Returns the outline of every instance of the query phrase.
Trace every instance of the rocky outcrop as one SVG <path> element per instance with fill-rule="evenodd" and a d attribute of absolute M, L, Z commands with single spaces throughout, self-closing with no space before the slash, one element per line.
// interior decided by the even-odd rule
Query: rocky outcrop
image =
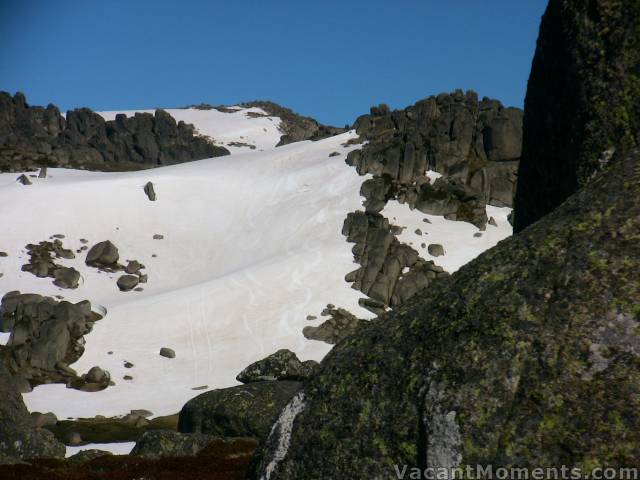
<path fill-rule="evenodd" d="M 640 125 L 640 3 L 631 1 L 617 2 L 606 0 L 588 2 L 551 0 L 542 20 L 525 101 L 524 131 L 522 160 L 519 170 L 519 186 L 516 199 L 515 231 L 520 231 L 558 206 L 570 195 L 587 183 L 594 174 L 606 166 L 614 151 L 622 153 L 640 142 L 638 134 Z"/>
<path fill-rule="evenodd" d="M 44 166 L 69 167 L 109 171 L 132 170 L 172 164 L 229 154 L 228 150 L 214 145 L 202 137 L 196 136 L 194 126 L 177 121 L 164 110 L 156 110 L 155 114 L 137 113 L 130 118 L 121 113 L 112 121 L 106 121 L 98 114 L 86 108 L 69 111 L 64 118 L 56 107 L 50 104 L 46 108 L 28 105 L 22 92 L 12 97 L 6 92 L 0 92 L 0 171 L 25 171 Z"/>
<path fill-rule="evenodd" d="M 0 306 L 0 332 L 11 332 L 8 342 L 1 350 L 4 359 L 10 369 L 16 376 L 27 380 L 32 387 L 38 384 L 56 382 L 69 384 L 79 388 L 88 383 L 96 383 L 78 376 L 69 366 L 80 358 L 84 351 L 84 336 L 90 332 L 95 321 L 100 320 L 100 316 L 91 310 L 91 305 L 87 300 L 74 304 L 66 301 L 58 302 L 52 298 L 34 294 L 22 294 L 18 292 L 8 292 L 2 299 Z"/>
<path fill-rule="evenodd" d="M 33 427 L 30 416 L 24 404 L 20 393 L 5 365 L 0 361 L 0 412 L 0 464 L 13 464 L 19 459 L 29 459 L 45 457 L 64 457 L 65 451 L 64 445 L 56 440 L 49 431 Z"/>
<path fill-rule="evenodd" d="M 281 349 L 265 358 L 253 363 L 244 369 L 235 379 L 242 383 L 249 383 L 279 380 L 303 381 L 311 377 L 315 368 L 319 365 L 317 362 L 311 360 L 303 362 L 299 360 L 296 354 L 286 349 Z"/>
<path fill-rule="evenodd" d="M 179 414 L 178 430 L 183 433 L 199 433 L 225 437 L 249 437 L 264 439 L 281 411 L 302 386 L 301 382 L 285 381 L 265 381 L 206 392 L 192 399 L 184 405 Z"/>
<path fill-rule="evenodd" d="M 425 212 L 425 198 L 420 205 L 422 187 L 431 183 L 426 176 L 426 170 L 433 170 L 458 181 L 461 186 L 468 187 L 466 196 L 474 196 L 477 203 L 501 206 L 512 206 L 516 180 L 516 172 L 521 153 L 522 131 L 522 111 L 515 108 L 505 108 L 499 101 L 485 98 L 479 101 L 475 92 L 459 90 L 451 94 L 442 94 L 424 99 L 402 110 L 390 111 L 386 104 L 371 108 L 370 114 L 359 117 L 355 124 L 357 133 L 369 143 L 361 149 L 350 153 L 346 162 L 355 167 L 361 175 L 369 173 L 385 182 L 387 199 L 395 198 Z"/>
<path fill-rule="evenodd" d="M 308 339 L 322 341 L 331 344 L 335 344 L 347 336 L 352 334 L 363 324 L 368 321 L 358 318 L 347 310 L 342 308 L 332 308 L 328 307 L 322 312 L 322 316 L 330 317 L 318 326 L 307 326 L 303 328 L 303 335 Z M 372 306 L 368 304 L 368 308 L 375 308 L 376 302 Z"/>
<path fill-rule="evenodd" d="M 432 262 L 422 259 L 414 249 L 407 245 L 399 242 L 389 221 L 381 215 L 358 211 L 347 215 L 343 228 L 343 233 L 349 242 L 355 243 L 353 249 L 354 259 L 361 267 L 347 275 L 345 279 L 352 284 L 353 288 L 366 294 L 373 302 L 362 299 L 361 305 L 377 314 L 384 312 L 385 307 L 398 305 L 412 296 L 418 291 L 428 286 L 434 279 L 448 275 L 443 269 Z"/>
<path fill-rule="evenodd" d="M 310 140 L 315 141 L 342 133 L 348 130 L 349 126 L 343 128 L 327 126 L 320 123 L 313 118 L 301 116 L 289 109 L 269 101 L 254 101 L 241 104 L 245 107 L 258 107 L 265 111 L 268 115 L 278 117 L 281 119 L 280 129 L 283 133 L 277 146 L 280 146 L 305 140 Z"/>
<path fill-rule="evenodd" d="M 74 267 L 65 267 L 55 263 L 54 259 L 71 259 L 75 258 L 75 254 L 70 250 L 64 248 L 61 240 L 57 238 L 52 241 L 43 241 L 36 245 L 31 243 L 25 246 L 30 259 L 29 263 L 22 266 L 22 271 L 27 271 L 41 278 L 48 277 L 53 278 L 55 285 L 62 288 L 73 289 L 78 287 L 80 279 L 80 274 Z"/>

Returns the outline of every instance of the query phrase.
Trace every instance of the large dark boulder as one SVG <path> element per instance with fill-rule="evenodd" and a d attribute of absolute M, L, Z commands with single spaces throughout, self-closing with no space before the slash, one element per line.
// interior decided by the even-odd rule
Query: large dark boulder
<path fill-rule="evenodd" d="M 271 479 L 358 478 L 396 478 L 393 464 L 422 468 L 483 464 L 510 466 L 568 465 L 587 469 L 594 465 L 617 467 L 636 464 L 640 433 L 640 281 L 640 152 L 612 162 L 610 167 L 551 214 L 517 236 L 504 241 L 452 275 L 344 340 L 330 352 L 298 398 L 297 415 L 289 415 L 287 428 L 276 428 L 267 448 L 262 451 L 257 471 L 263 474 L 276 462 Z M 292 436 L 278 434 L 288 429 Z"/>
<path fill-rule="evenodd" d="M 264 381 L 206 392 L 192 399 L 184 405 L 179 414 L 178 430 L 183 433 L 199 433 L 224 437 L 252 437 L 260 439 L 266 438 L 272 425 L 283 408 L 301 388 L 302 383 L 291 381 Z"/>
<path fill-rule="evenodd" d="M 551 0 L 543 17 L 525 99 L 524 133 L 522 159 L 519 169 L 519 183 L 516 199 L 515 231 L 520 231 L 555 208 L 579 188 L 587 183 L 594 174 L 606 165 L 614 151 L 624 151 L 639 142 L 640 112 L 640 2 L 634 1 L 591 0 Z"/>
<path fill-rule="evenodd" d="M 52 433 L 46 430 L 33 427 L 30 416 L 24 404 L 20 393 L 7 369 L 2 361 L 0 361 L 0 413 L 0 464 L 15 463 L 16 459 L 26 459 L 46 457 L 63 457 L 65 453 L 65 446 L 56 440 Z"/>

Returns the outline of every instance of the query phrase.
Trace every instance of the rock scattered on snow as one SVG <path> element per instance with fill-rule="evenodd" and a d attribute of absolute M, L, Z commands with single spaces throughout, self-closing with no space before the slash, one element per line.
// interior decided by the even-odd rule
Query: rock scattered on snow
<path fill-rule="evenodd" d="M 138 285 L 139 281 L 139 277 L 135 275 L 121 275 L 117 281 L 117 285 L 120 290 L 124 292 L 129 291 L 133 289 Z"/>
<path fill-rule="evenodd" d="M 429 244 L 428 246 L 428 250 L 429 254 L 435 257 L 437 257 L 445 255 L 444 247 L 440 244 Z"/>
<path fill-rule="evenodd" d="M 23 185 L 32 185 L 32 183 L 30 179 L 24 173 L 17 178 L 17 181 Z"/>
<path fill-rule="evenodd" d="M 167 358 L 174 359 L 176 355 L 174 350 L 170 348 L 166 347 L 162 347 L 160 350 L 159 355 Z"/>
<path fill-rule="evenodd" d="M 154 234 L 153 237 L 154 240 L 160 240 L 164 239 L 164 236 L 160 234 Z"/>
<path fill-rule="evenodd" d="M 119 259 L 119 253 L 117 248 L 111 241 L 107 240 L 95 244 L 88 252 L 85 261 L 87 265 L 99 268 L 115 268 Z"/>
<path fill-rule="evenodd" d="M 149 182 L 146 183 L 144 187 L 144 191 L 150 201 L 156 201 L 157 197 L 156 196 L 155 188 L 153 183 L 149 181 Z"/>

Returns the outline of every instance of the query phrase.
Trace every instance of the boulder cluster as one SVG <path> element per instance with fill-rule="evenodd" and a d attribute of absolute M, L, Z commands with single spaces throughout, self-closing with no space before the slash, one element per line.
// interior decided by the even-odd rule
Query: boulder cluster
<path fill-rule="evenodd" d="M 61 239 L 56 238 L 51 241 L 43 241 L 38 244 L 29 244 L 25 246 L 30 259 L 29 263 L 22 266 L 22 271 L 29 272 L 41 278 L 49 277 L 54 279 L 54 284 L 60 288 L 71 289 L 77 288 L 80 280 L 80 274 L 74 267 L 66 267 L 56 264 L 54 258 L 71 259 L 76 258 L 72 250 L 65 249 Z"/>
<path fill-rule="evenodd" d="M 331 344 L 335 344 L 345 337 L 354 333 L 359 326 L 367 322 L 367 320 L 360 319 L 344 308 L 337 308 L 333 305 L 329 305 L 321 313 L 321 317 L 330 317 L 317 326 L 308 326 L 304 327 L 302 332 L 306 339 L 322 341 Z M 362 305 L 369 309 L 376 308 L 374 303 L 362 298 Z M 308 320 L 314 320 L 317 318 L 313 317 Z"/>
<path fill-rule="evenodd" d="M 21 92 L 12 96 L 5 92 L 0 92 L 0 171 L 20 171 L 31 170 L 41 166 L 70 167 L 94 170 L 131 170 L 179 163 L 229 154 L 228 150 L 214 145 L 204 138 L 197 136 L 193 126 L 182 121 L 178 122 L 166 111 L 159 109 L 153 113 L 136 113 L 132 118 L 120 113 L 113 121 L 105 121 L 103 117 L 89 109 L 83 108 L 70 111 L 63 117 L 57 107 L 50 104 L 46 108 L 28 105 L 25 97 Z"/>
<path fill-rule="evenodd" d="M 85 260 L 86 265 L 108 272 L 119 272 L 124 271 L 124 274 L 119 277 L 116 283 L 119 289 L 123 292 L 142 288 L 137 286 L 141 283 L 147 283 L 149 276 L 141 271 L 146 267 L 137 260 L 129 260 L 126 266 L 118 264 L 120 257 L 118 248 L 110 241 L 106 240 L 96 244 L 88 250 Z"/>

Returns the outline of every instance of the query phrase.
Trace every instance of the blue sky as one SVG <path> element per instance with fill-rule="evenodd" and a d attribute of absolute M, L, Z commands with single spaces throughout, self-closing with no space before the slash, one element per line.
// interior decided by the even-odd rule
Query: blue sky
<path fill-rule="evenodd" d="M 497 98 L 507 105 L 522 106 L 540 18 L 546 5 L 546 0 L 375 0 L 360 1 L 198 0 L 165 1 L 161 0 L 0 0 L 0 90 L 25 92 L 30 104 L 54 103 L 64 110 L 84 106 L 97 110 L 166 107 L 177 107 L 195 103 L 227 104 L 257 99 L 269 99 L 326 123 L 341 125 L 351 122 L 373 104 L 386 103 L 398 109 L 427 96 L 458 88 L 475 90 L 482 96 Z"/>

